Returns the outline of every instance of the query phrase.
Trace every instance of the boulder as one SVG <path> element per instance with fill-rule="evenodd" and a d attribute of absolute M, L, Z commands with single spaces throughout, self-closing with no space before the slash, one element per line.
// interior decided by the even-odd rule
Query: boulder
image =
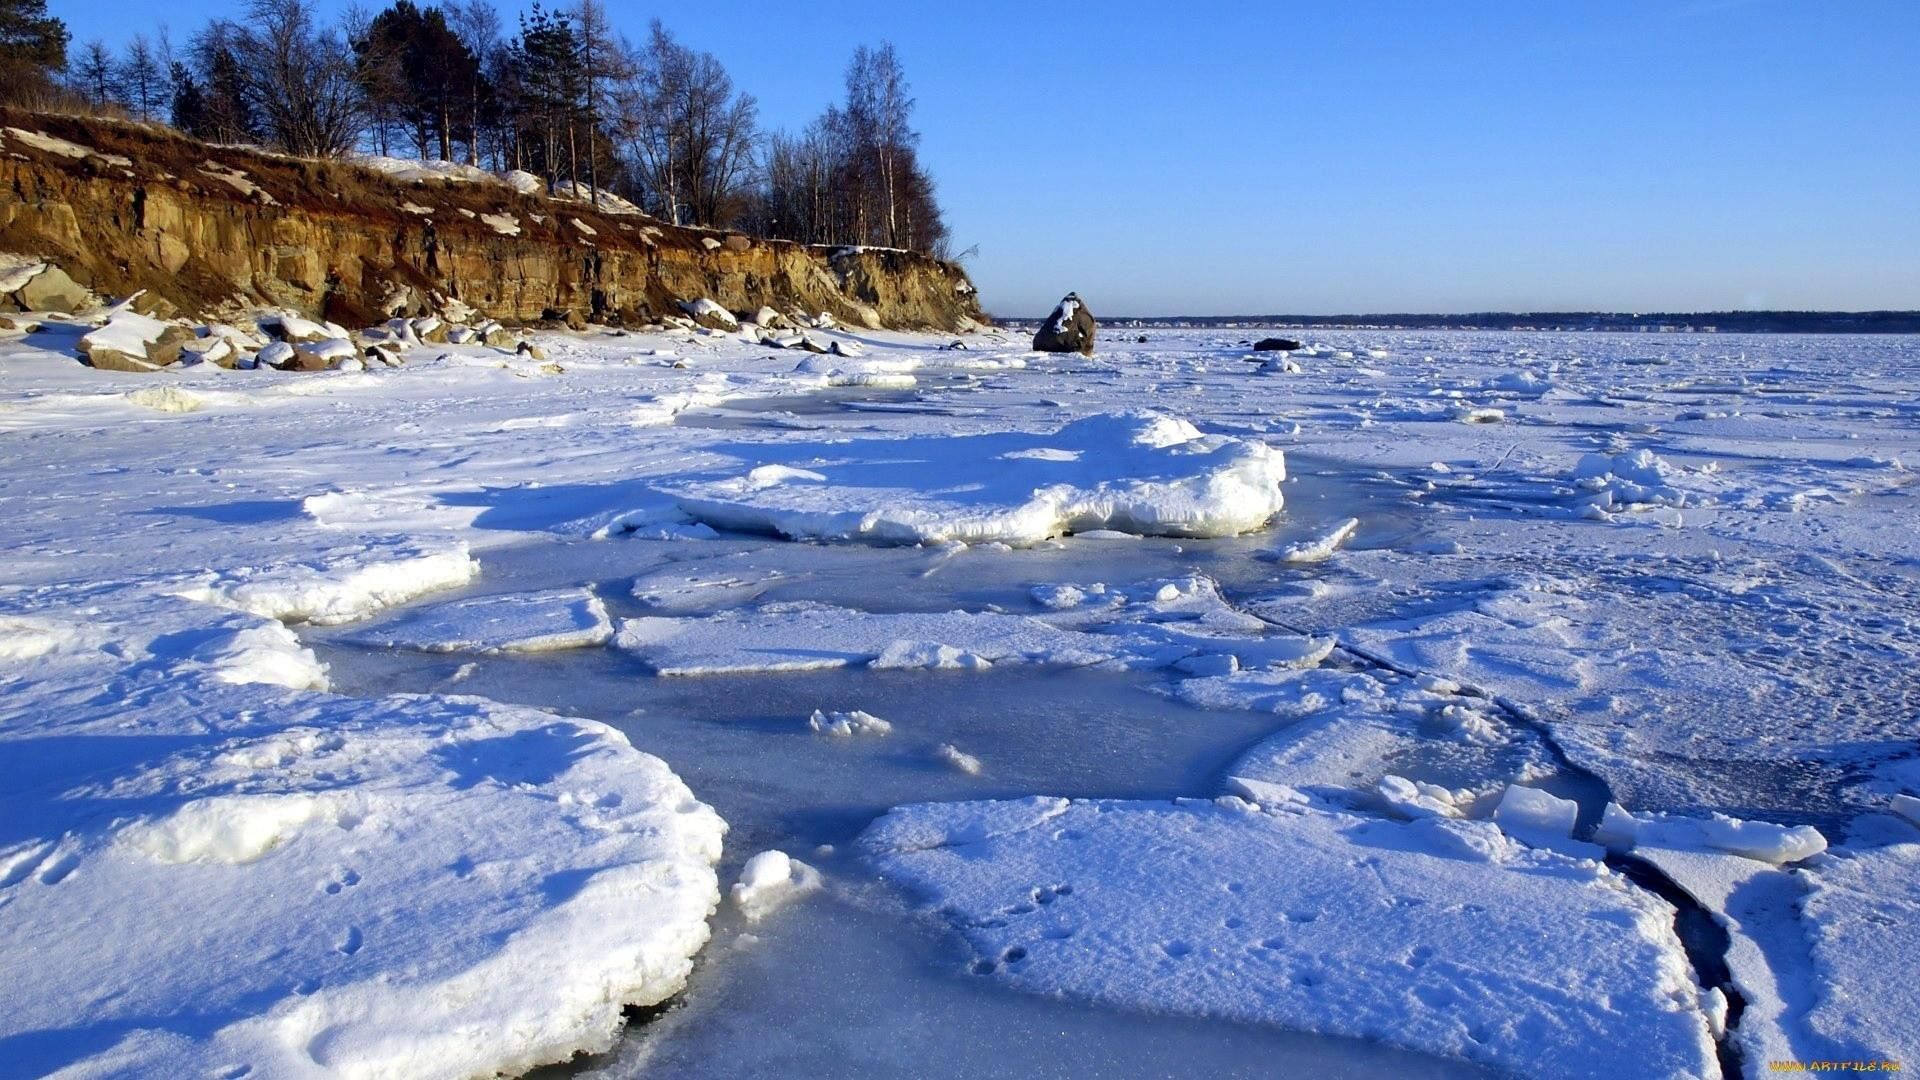
<path fill-rule="evenodd" d="M 180 360 L 184 363 L 211 363 L 224 368 L 235 368 L 239 358 L 239 351 L 230 339 L 221 336 L 209 335 L 185 342 L 182 348 Z"/>
<path fill-rule="evenodd" d="M 810 335 L 802 334 L 798 347 L 808 352 L 818 354 L 828 354 L 831 346 Z"/>
<path fill-rule="evenodd" d="M 521 340 L 516 347 L 516 354 L 526 356 L 536 361 L 545 361 L 547 357 L 545 350 L 540 346 L 529 341 Z"/>
<path fill-rule="evenodd" d="M 156 320 L 125 308 L 115 312 L 106 324 L 81 337 L 78 347 L 91 366 L 97 369 L 127 372 L 151 372 L 176 362 L 184 346 L 197 337 L 189 328 Z"/>
<path fill-rule="evenodd" d="M 16 294 L 23 309 L 27 311 L 44 311 L 72 313 L 90 306 L 92 297 L 89 291 L 76 283 L 57 266 L 49 265 L 24 283 Z"/>
<path fill-rule="evenodd" d="M 785 330 L 794 328 L 792 321 L 769 306 L 761 306 L 755 314 L 753 321 L 760 326 L 769 330 Z"/>
<path fill-rule="evenodd" d="M 1298 350 L 1303 347 L 1300 342 L 1295 340 L 1275 337 L 1263 339 L 1255 343 L 1252 347 L 1255 351 L 1263 352 L 1272 351 L 1282 351 L 1289 352 Z"/>
<path fill-rule="evenodd" d="M 737 234 L 731 234 L 725 237 L 723 244 L 728 250 L 736 252 L 744 252 L 750 250 L 753 242 L 746 236 Z"/>
<path fill-rule="evenodd" d="M 1060 353 L 1078 352 L 1086 356 L 1093 356 L 1097 325 L 1086 304 L 1074 293 L 1069 293 L 1057 306 L 1035 335 L 1032 346 L 1034 351 Z"/>

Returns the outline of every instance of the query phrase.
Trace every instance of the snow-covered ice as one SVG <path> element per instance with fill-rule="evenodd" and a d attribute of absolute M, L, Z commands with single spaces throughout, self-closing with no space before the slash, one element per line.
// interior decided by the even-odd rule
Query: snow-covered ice
<path fill-rule="evenodd" d="M 1431 820 L 1403 823 L 1283 806 L 1269 810 L 1236 800 L 1133 803 L 1036 798 L 1017 802 L 927 804 L 895 810 L 861 839 L 881 870 L 953 921 L 978 956 L 974 970 L 1036 994 L 1065 995 L 1143 1011 L 1199 1014 L 1375 1039 L 1536 1076 L 1710 1075 L 1717 1066 L 1696 983 L 1664 904 L 1600 865 L 1518 846 L 1485 824 Z"/>
<path fill-rule="evenodd" d="M 1175 536 L 1224 536 L 1257 529 L 1282 508 L 1283 455 L 1260 442 L 1201 434 L 1191 423 L 1171 417 L 1129 413 L 1089 417 L 1047 434 L 996 434 L 756 448 L 756 459 L 776 450 L 783 460 L 765 461 L 727 478 L 670 487 L 685 511 L 715 527 L 775 533 L 792 538 L 903 543 L 938 541 L 1033 543 L 1066 533 L 1102 529 Z"/>
<path fill-rule="evenodd" d="M 1246 328 L 1114 334 L 1096 358 L 1029 355 L 1023 338 L 812 330 L 830 354 L 776 351 L 738 332 L 538 333 L 542 361 L 467 341 L 409 349 L 405 367 L 307 374 L 183 364 L 145 375 L 87 369 L 70 352 L 87 326 L 53 324 L 1 343 L 0 594 L 0 1052 L 30 1072 L 471 1073 L 522 1069 L 615 1039 L 621 1005 L 685 994 L 688 1014 L 714 1017 L 714 987 L 818 976 L 825 947 L 782 928 L 836 926 L 910 953 L 869 996 L 815 996 L 779 1043 L 858 1031 L 870 1004 L 961 993 L 999 1010 L 1124 1046 L 1126 1030 L 1188 1032 L 1200 1072 L 1275 1028 L 1342 1034 L 1524 1073 L 1714 1074 L 1713 1032 L 1749 1076 L 1773 1060 L 1897 1059 L 1920 1031 L 1908 986 L 1920 773 L 1911 724 L 1920 695 L 1920 446 L 1912 338 L 1315 332 L 1284 379 L 1245 363 Z M 747 924 L 720 877 L 776 895 L 808 875 L 746 854 L 792 851 L 818 875 L 816 897 L 754 924 L 755 945 L 694 952 Z M 665 1062 L 716 1061 L 674 1021 L 624 1035 Z M 901 896 L 938 901 L 965 965 L 915 933 Z M 781 1015 L 773 990 L 719 1000 L 736 1036 Z M 282 318 L 282 335 L 323 342 L 344 329 Z M 927 1071 L 919 1044 L 900 1045 L 885 1071 Z M 993 1054 L 992 1031 L 945 1055 Z M 1326 1056 L 1362 1061 L 1353 1043 L 1323 1039 Z M 709 803 L 739 822 L 733 853 Z"/>

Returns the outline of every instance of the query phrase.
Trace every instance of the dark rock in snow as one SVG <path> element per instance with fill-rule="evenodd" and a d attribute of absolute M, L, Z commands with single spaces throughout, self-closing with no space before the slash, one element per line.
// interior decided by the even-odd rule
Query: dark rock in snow
<path fill-rule="evenodd" d="M 1087 356 L 1093 355 L 1097 325 L 1086 304 L 1074 293 L 1069 293 L 1060 303 L 1035 335 L 1032 347 L 1034 351 L 1063 353 L 1078 352 Z"/>
<path fill-rule="evenodd" d="M 1295 351 L 1302 348 L 1302 344 L 1294 339 L 1276 338 L 1263 339 L 1253 345 L 1254 351 Z"/>

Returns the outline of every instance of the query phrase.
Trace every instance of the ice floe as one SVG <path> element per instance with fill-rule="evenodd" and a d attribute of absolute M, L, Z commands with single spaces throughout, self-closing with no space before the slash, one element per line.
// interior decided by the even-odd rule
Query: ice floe
<path fill-rule="evenodd" d="M 1371 1039 L 1531 1075 L 1582 1077 L 1715 1075 L 1717 1068 L 1702 990 L 1673 931 L 1672 908 L 1600 864 L 1516 845 L 1487 823 L 1432 820 L 1403 823 L 1285 805 L 1267 810 L 1236 799 L 1166 803 L 1033 799 L 1014 802 L 923 804 L 895 809 L 864 833 L 860 846 L 884 873 L 950 920 L 978 957 L 972 970 L 1021 990 L 1141 1011 L 1198 1015 Z"/>
<path fill-rule="evenodd" d="M 357 631 L 352 639 L 362 643 L 439 652 L 499 653 L 544 651 L 602 645 L 613 637 L 613 626 L 602 601 L 587 588 L 469 598 L 410 610 L 398 617 Z"/>

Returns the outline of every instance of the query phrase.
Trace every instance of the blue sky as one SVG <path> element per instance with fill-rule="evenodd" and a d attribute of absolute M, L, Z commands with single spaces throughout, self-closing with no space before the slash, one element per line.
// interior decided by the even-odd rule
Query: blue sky
<path fill-rule="evenodd" d="M 1636 2 L 1110 3 L 1047 10 L 1027 4 L 709 3 L 659 13 L 686 43 L 714 53 L 760 102 L 767 126 L 801 127 L 838 93 L 846 57 L 857 43 L 895 42 L 915 87 L 923 156 L 939 183 L 951 225 L 990 310 L 1007 316 L 1044 312 L 1065 291 L 1077 290 L 1099 314 L 1920 307 L 1920 2 L 1872 0 L 1829 5 L 1776 0 Z M 179 38 L 238 0 L 49 0 L 80 42 L 96 36 L 114 43 L 165 18 Z M 611 0 L 616 23 L 637 38 L 656 9 Z"/>

